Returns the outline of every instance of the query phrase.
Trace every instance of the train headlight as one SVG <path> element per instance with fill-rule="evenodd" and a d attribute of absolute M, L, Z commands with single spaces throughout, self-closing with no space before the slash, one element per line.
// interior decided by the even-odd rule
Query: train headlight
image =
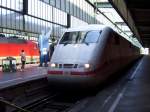
<path fill-rule="evenodd" d="M 90 64 L 84 64 L 84 68 L 87 69 L 91 68 L 90 67 Z"/>
<path fill-rule="evenodd" d="M 54 63 L 50 64 L 50 66 L 51 68 L 55 68 L 57 66 L 55 65 L 57 64 Z"/>

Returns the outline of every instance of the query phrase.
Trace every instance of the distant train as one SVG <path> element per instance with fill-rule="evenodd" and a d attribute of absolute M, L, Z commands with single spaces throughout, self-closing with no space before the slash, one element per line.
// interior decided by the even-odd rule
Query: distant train
<path fill-rule="evenodd" d="M 20 39 L 16 37 L 0 37 L 0 65 L 2 65 L 2 60 L 6 58 L 7 57 L 12 57 L 16 59 L 17 63 L 17 64 L 21 63 L 20 57 L 20 53 L 22 49 L 25 51 L 26 55 L 26 63 L 34 63 L 39 62 L 39 49 L 36 43 L 32 41 L 28 40 Z"/>
<path fill-rule="evenodd" d="M 71 28 L 67 30 L 59 41 L 52 56 L 52 57 L 48 71 L 48 75 L 47 77 L 50 83 L 50 84 L 55 85 L 75 86 L 82 87 L 90 87 L 95 86 L 99 84 L 105 80 L 110 76 L 130 63 L 140 57 L 140 52 L 139 48 L 138 48 L 121 36 L 112 29 L 103 25 L 89 25 L 75 28 Z"/>

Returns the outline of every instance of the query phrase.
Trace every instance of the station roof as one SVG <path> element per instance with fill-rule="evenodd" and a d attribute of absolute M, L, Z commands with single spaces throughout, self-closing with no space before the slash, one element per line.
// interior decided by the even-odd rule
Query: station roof
<path fill-rule="evenodd" d="M 97 14 L 96 18 L 97 16 L 97 19 L 101 21 L 101 24 L 104 24 L 112 28 L 113 29 L 125 38 L 130 41 L 135 45 L 139 47 L 143 47 L 142 46 L 136 38 L 134 37 L 133 32 L 129 27 L 118 13 L 112 6 L 109 2 L 108 0 L 96 0 L 94 3 L 94 4 L 98 9 L 101 12 L 96 11 L 99 12 L 95 14 Z"/>
<path fill-rule="evenodd" d="M 116 11 L 117 9 L 119 13 L 124 19 L 133 31 L 136 37 L 140 39 L 144 47 L 150 47 L 150 8 L 149 1 L 147 0 L 109 0 L 112 5 L 116 8 Z"/>

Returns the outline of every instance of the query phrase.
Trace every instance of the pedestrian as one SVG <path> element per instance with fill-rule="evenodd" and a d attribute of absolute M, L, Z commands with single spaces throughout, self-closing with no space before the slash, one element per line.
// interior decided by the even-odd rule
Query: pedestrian
<path fill-rule="evenodd" d="M 49 31 L 46 33 L 43 29 L 41 35 L 39 36 L 38 43 L 40 51 L 40 65 L 38 66 L 42 67 L 43 65 L 43 63 L 45 63 L 45 67 L 49 66 L 48 65 L 47 63 L 48 61 L 49 44 L 49 41 L 50 35 L 52 31 L 50 28 Z"/>
<path fill-rule="evenodd" d="M 21 50 L 21 55 L 20 53 L 21 59 L 21 65 L 22 63 L 21 67 L 21 71 L 23 71 L 25 66 L 26 58 L 25 51 L 23 50 Z"/>
<path fill-rule="evenodd" d="M 53 43 L 51 43 L 49 50 L 49 60 L 51 60 L 52 55 L 54 51 L 55 44 Z"/>

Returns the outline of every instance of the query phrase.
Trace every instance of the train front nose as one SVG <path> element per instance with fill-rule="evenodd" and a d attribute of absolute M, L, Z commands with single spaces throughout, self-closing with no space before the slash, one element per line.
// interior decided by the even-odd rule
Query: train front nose
<path fill-rule="evenodd" d="M 58 87 L 68 87 L 70 88 L 75 87 L 84 88 L 88 87 L 93 84 L 94 84 L 95 80 L 94 72 L 85 70 L 86 69 L 80 68 L 69 68 L 57 69 L 59 68 L 55 69 L 57 68 L 53 69 L 51 67 L 48 71 L 47 77 L 50 85 Z"/>
<path fill-rule="evenodd" d="M 94 79 L 90 76 L 91 74 L 88 69 L 88 67 L 92 67 L 90 62 L 94 63 L 93 62 L 92 60 L 91 62 L 91 57 L 93 52 L 90 50 L 88 50 L 90 45 L 88 46 L 84 44 L 82 45 L 78 44 L 78 47 L 74 47 L 74 45 L 69 44 L 65 46 L 63 45 L 58 45 L 52 57 L 51 63 L 49 68 L 47 77 L 49 82 L 49 84 L 54 85 L 65 86 L 69 86 L 74 87 L 74 86 L 78 87 L 82 86 L 86 86 Z M 94 46 L 91 47 L 94 49 Z"/>

